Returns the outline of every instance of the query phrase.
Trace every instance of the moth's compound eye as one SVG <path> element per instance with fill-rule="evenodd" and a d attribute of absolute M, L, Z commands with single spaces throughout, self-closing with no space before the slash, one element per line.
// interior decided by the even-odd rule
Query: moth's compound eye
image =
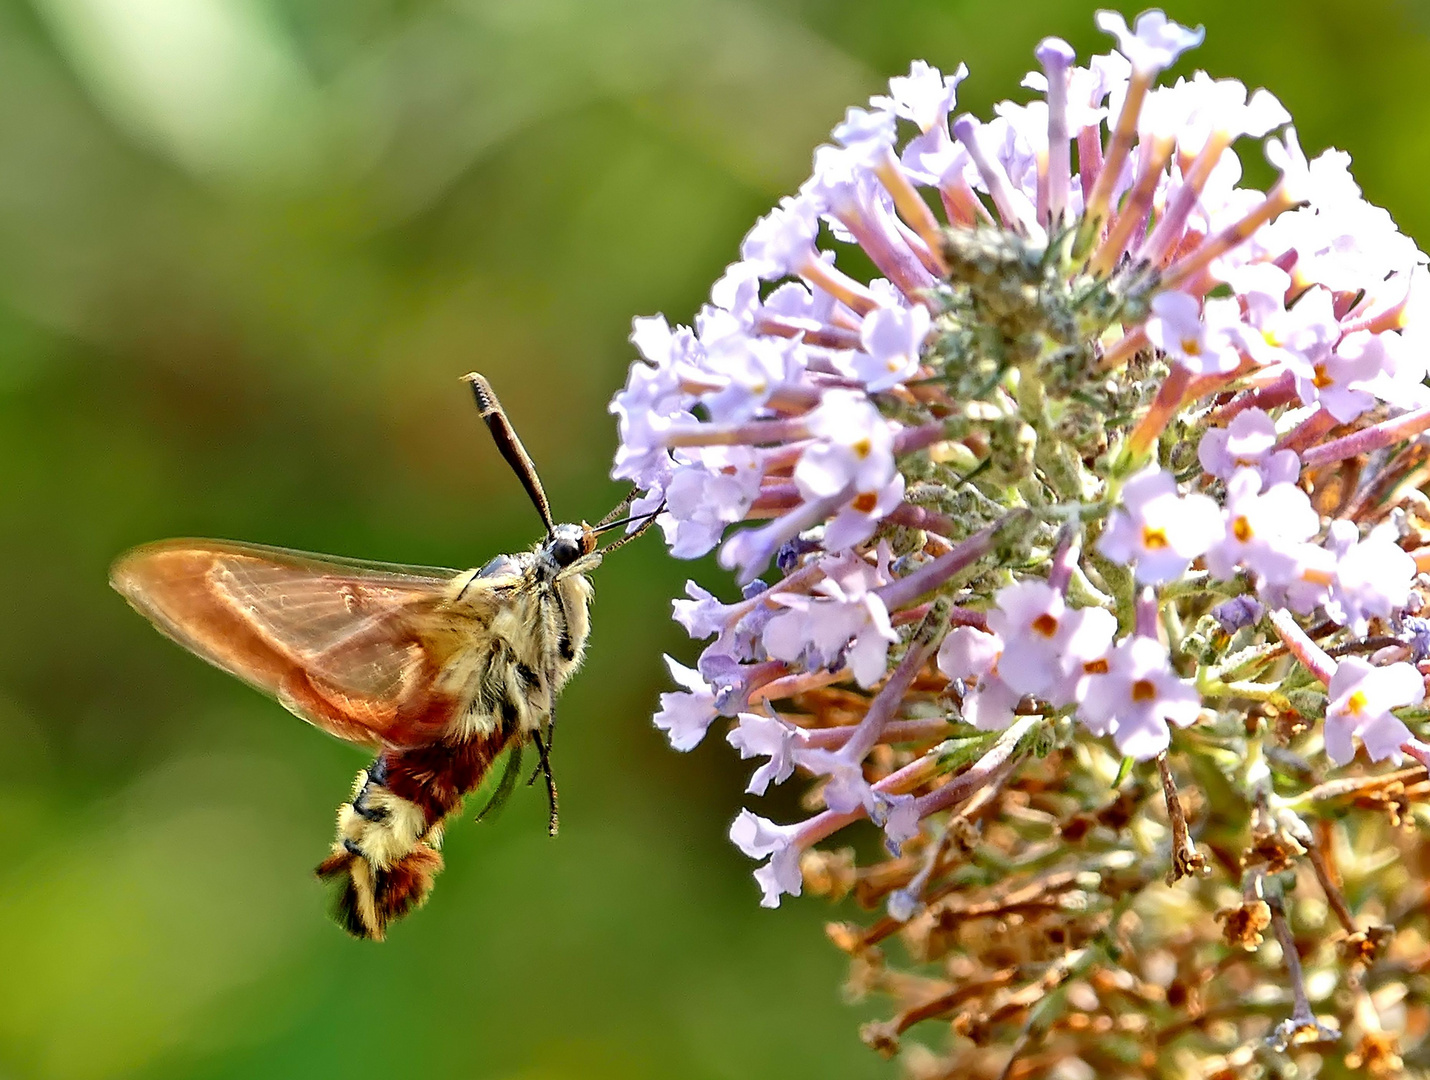
<path fill-rule="evenodd" d="M 566 567 L 582 556 L 583 552 L 579 542 L 565 537 L 561 537 L 552 542 L 549 550 L 552 559 L 559 567 Z"/>

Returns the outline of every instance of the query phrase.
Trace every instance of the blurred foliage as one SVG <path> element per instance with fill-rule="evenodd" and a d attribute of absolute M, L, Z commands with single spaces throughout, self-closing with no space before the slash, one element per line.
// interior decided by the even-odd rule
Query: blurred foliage
<path fill-rule="evenodd" d="M 219 535 L 376 558 L 466 567 L 533 541 L 538 528 L 518 486 L 496 458 L 457 376 L 479 366 L 501 391 L 563 516 L 597 518 L 622 492 L 603 477 L 615 437 L 604 404 L 624 377 L 630 316 L 660 310 L 687 321 L 754 218 L 804 177 L 811 150 L 843 112 L 917 57 L 973 69 L 961 104 L 980 113 L 1016 90 L 1038 38 L 1060 33 L 1084 54 L 1105 50 L 1083 1 L 785 0 L 6 0 L 0 4 L 0 489 L 0 803 L 10 847 L 0 875 L 0 1076 L 41 1078 L 410 1075 L 519 1078 L 885 1076 L 836 991 L 844 964 L 820 932 L 823 904 L 759 910 L 748 864 L 725 840 L 738 768 L 718 738 L 685 758 L 669 752 L 648 719 L 664 681 L 660 651 L 691 655 L 667 609 L 685 574 L 650 537 L 601 569 L 588 668 L 565 695 L 558 763 L 565 812 L 559 841 L 545 838 L 543 800 L 525 791 L 496 823 L 454 822 L 446 872 L 430 904 L 378 948 L 351 942 L 326 920 L 311 869 L 330 843 L 331 815 L 363 758 L 162 641 L 105 586 L 106 563 L 126 545 L 171 534 Z M 1365 191 L 1425 245 L 1430 229 L 1423 179 L 1430 169 L 1430 15 L 1423 0 L 1201 1 L 1169 4 L 1171 15 L 1209 29 L 1191 63 L 1273 89 L 1295 114 L 1304 146 L 1349 149 Z"/>

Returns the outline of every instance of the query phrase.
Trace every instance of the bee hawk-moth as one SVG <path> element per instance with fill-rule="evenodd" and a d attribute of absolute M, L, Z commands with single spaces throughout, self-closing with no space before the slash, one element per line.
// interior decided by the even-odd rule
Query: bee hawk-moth
<path fill-rule="evenodd" d="M 503 752 L 509 756 L 492 803 L 503 800 L 515 783 L 522 746 L 534 743 L 547 786 L 552 836 L 557 830 L 557 796 L 549 758 L 556 696 L 583 659 L 589 630 L 590 574 L 606 553 L 644 531 L 654 516 L 612 522 L 629 500 L 596 526 L 555 523 L 534 466 L 486 380 L 475 372 L 466 377 L 499 449 L 520 478 L 546 527 L 546 536 L 528 552 L 498 556 L 479 569 L 461 571 L 350 560 L 229 541 L 176 539 L 139 546 L 116 559 L 111 584 L 162 632 L 208 662 L 270 695 L 294 714 L 331 734 L 377 751 L 372 764 L 358 773 L 350 798 L 339 807 L 336 841 L 316 873 L 339 883 L 336 918 L 354 936 L 381 940 L 389 923 L 424 901 L 443 862 L 439 850 L 443 821 L 481 784 Z M 619 540 L 598 549 L 597 534 L 626 524 L 633 527 Z"/>

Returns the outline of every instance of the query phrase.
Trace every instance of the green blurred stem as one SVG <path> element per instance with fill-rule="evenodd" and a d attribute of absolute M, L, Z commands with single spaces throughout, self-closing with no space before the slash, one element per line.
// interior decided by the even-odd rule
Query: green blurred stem
<path fill-rule="evenodd" d="M 1280 708 L 1289 708 L 1290 704 L 1278 686 L 1257 682 L 1225 682 L 1211 678 L 1209 674 L 1198 680 L 1198 689 L 1203 697 L 1220 698 L 1240 698 L 1255 701 L 1268 702 Z"/>

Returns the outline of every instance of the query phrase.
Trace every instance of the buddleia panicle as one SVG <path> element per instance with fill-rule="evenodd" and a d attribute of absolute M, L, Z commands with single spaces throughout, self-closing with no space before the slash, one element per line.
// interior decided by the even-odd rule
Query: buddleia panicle
<path fill-rule="evenodd" d="M 750 796 L 795 780 L 810 784 L 811 817 L 782 825 L 746 808 L 729 828 L 770 907 L 806 888 L 885 910 L 872 925 L 837 924 L 830 934 L 854 960 L 853 991 L 888 994 L 898 1011 L 864 1033 L 872 1047 L 893 1054 L 909 1026 L 936 1018 L 952 1024 L 945 1044 L 904 1054 L 913 1076 L 1037 1076 L 1040 1062 L 1081 1062 L 1069 1076 L 1278 1075 L 1308 1052 L 1391 1076 L 1430 1028 L 1423 876 L 1430 851 L 1401 826 L 1425 821 L 1425 570 L 1430 569 L 1430 469 L 1425 256 L 1357 188 L 1341 151 L 1306 158 L 1286 110 L 1271 93 L 1199 72 L 1171 83 L 1162 74 L 1203 37 L 1155 12 L 1097 16 L 1116 48 L 1081 65 L 1065 41 L 1043 40 L 1022 101 L 1002 101 L 982 120 L 956 110 L 965 67 L 947 75 L 921 61 L 835 127 L 805 183 L 755 224 L 690 327 L 637 318 L 629 381 L 611 404 L 622 436 L 612 475 L 637 484 L 677 558 L 715 557 L 735 578 L 725 598 L 689 583 L 674 617 L 704 647 L 692 666 L 676 661 L 655 722 L 679 751 L 694 748 L 715 724 L 752 768 Z M 868 823 L 883 832 L 882 856 L 825 844 Z M 1266 191 L 1244 185 L 1241 157 L 1259 148 L 1277 177 Z M 899 936 L 908 971 L 885 953 Z"/>

